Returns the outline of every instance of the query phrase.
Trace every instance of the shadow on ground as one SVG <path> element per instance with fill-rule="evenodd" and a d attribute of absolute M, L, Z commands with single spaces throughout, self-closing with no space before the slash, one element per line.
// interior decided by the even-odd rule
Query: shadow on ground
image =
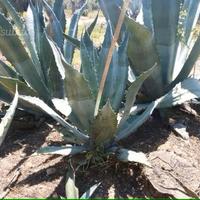
<path fill-rule="evenodd" d="M 2 188 L 6 187 L 17 169 L 21 169 L 21 175 L 6 197 L 9 198 L 36 198 L 57 197 L 65 195 L 64 186 L 67 164 L 67 159 L 62 157 L 54 156 L 42 156 L 30 157 L 39 147 L 54 143 L 57 145 L 62 144 L 59 134 L 44 124 L 40 128 L 36 128 L 33 130 L 26 130 L 20 131 L 13 128 L 14 132 L 9 134 L 1 150 L 0 155 L 1 162 L 0 171 L 2 175 L 0 182 Z M 76 178 L 76 182 L 81 194 L 95 184 L 101 182 L 100 186 L 95 192 L 94 197 L 109 198 L 150 197 L 165 197 L 165 196 L 155 192 L 143 175 L 143 168 L 136 164 L 134 164 L 111 162 L 109 167 L 99 166 L 78 172 Z M 173 134 L 169 126 L 154 114 L 153 117 L 140 128 L 131 136 L 126 140 L 122 141 L 120 145 L 122 145 L 132 150 L 144 152 L 148 154 L 157 150 L 161 145 L 166 143 L 170 135 Z M 171 118 L 176 121 L 181 121 L 185 123 L 191 136 L 191 140 L 199 137 L 199 127 L 200 119 L 198 116 L 194 116 L 179 109 L 173 108 Z M 49 171 L 53 171 L 50 173 L 46 173 Z"/>

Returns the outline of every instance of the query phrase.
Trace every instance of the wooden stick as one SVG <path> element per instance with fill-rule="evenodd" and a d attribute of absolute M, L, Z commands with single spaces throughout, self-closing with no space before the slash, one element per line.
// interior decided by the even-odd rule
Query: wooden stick
<path fill-rule="evenodd" d="M 98 114 L 100 104 L 103 92 L 105 85 L 106 80 L 109 70 L 112 59 L 113 52 L 115 48 L 115 44 L 117 43 L 124 20 L 127 8 L 128 8 L 130 0 L 124 0 L 123 6 L 119 17 L 118 21 L 113 38 L 111 44 L 106 61 L 104 70 L 100 84 L 100 85 L 96 101 L 94 116 L 97 116 Z"/>
<path fill-rule="evenodd" d="M 13 184 L 15 184 L 20 176 L 21 174 L 20 168 L 18 168 L 14 174 L 14 175 L 7 186 L 4 188 L 4 192 L 1 194 L 0 195 L 0 199 L 3 199 L 8 195 L 12 188 Z"/>

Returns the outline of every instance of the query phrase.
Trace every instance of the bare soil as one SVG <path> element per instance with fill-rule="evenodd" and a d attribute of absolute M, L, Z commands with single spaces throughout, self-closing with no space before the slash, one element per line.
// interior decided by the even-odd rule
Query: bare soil
<path fill-rule="evenodd" d="M 41 198 L 65 196 L 64 186 L 67 163 L 67 158 L 60 156 L 49 156 L 45 155 L 37 156 L 32 156 L 35 151 L 40 147 L 52 144 L 55 145 L 62 145 L 62 140 L 58 132 L 54 130 L 52 126 L 47 125 L 47 123 L 43 123 L 37 128 L 39 121 L 30 116 L 28 122 L 32 121 L 33 126 L 26 127 L 23 121 L 15 120 L 6 140 L 0 151 L 0 172 L 1 176 L 0 181 L 0 194 L 8 198 Z M 134 134 L 120 144 L 137 152 L 141 151 L 148 154 L 154 168 L 159 161 L 154 162 L 152 158 L 152 154 L 160 150 L 178 152 L 182 154 L 187 163 L 196 162 L 195 169 L 200 172 L 200 128 L 199 130 L 200 118 L 198 115 L 195 116 L 184 110 L 180 111 L 180 108 L 173 108 L 171 111 L 171 120 L 185 124 L 190 135 L 190 139 L 186 141 L 179 136 L 175 135 L 167 123 L 161 121 L 155 112 L 152 118 L 146 123 Z M 80 190 L 80 195 L 97 182 L 101 182 L 100 186 L 96 191 L 93 197 L 109 198 L 146 197 L 159 197 L 174 196 L 166 192 L 159 191 L 152 183 L 151 179 L 147 176 L 146 169 L 139 165 L 135 164 L 111 162 L 109 165 L 101 167 L 95 166 L 84 171 L 80 170 L 77 174 L 76 179 L 76 183 Z M 191 178 L 195 179 L 200 174 L 191 174 Z M 197 114 L 200 106 L 196 106 Z M 156 183 L 159 183 L 160 179 L 156 178 Z M 21 122 L 24 126 L 19 126 Z M 47 121 L 49 124 L 53 121 Z M 182 166 L 183 171 L 186 169 Z M 197 195 L 199 191 L 195 191 Z"/>

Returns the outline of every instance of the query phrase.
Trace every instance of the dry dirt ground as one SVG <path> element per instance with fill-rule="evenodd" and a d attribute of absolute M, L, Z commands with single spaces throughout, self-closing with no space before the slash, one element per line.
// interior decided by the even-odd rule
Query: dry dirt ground
<path fill-rule="evenodd" d="M 200 116 L 191 114 L 188 110 L 177 108 L 173 108 L 170 121 L 179 122 L 185 124 L 190 135 L 190 140 L 185 140 L 175 134 L 167 124 L 160 120 L 156 112 L 151 119 L 139 129 L 136 133 L 121 144 L 122 145 L 136 151 L 141 151 L 147 154 L 152 164 L 153 168 L 144 168 L 136 164 L 123 164 L 112 161 L 108 166 L 96 167 L 90 168 L 84 171 L 78 171 L 76 178 L 76 183 L 79 188 L 81 193 L 85 192 L 90 186 L 97 182 L 101 182 L 100 186 L 96 191 L 93 197 L 117 198 L 122 197 L 161 197 L 183 195 L 188 196 L 192 196 L 188 191 L 194 192 L 193 196 L 200 194 L 200 182 L 199 178 L 200 170 L 200 130 L 199 126 L 200 122 Z M 29 116 L 19 122 L 19 119 L 15 120 L 6 140 L 0 151 L 0 172 L 1 176 L 0 181 L 0 195 L 4 195 L 7 198 L 36 198 L 59 197 L 65 195 L 64 188 L 65 177 L 67 165 L 67 158 L 59 156 L 49 156 L 45 155 L 37 156 L 31 156 L 39 147 L 49 145 L 61 145 L 62 141 L 59 134 L 50 126 L 46 123 L 42 123 Z M 174 194 L 178 187 L 181 192 Z M 198 114 L 200 106 L 195 107 Z M 176 179 L 171 180 L 172 176 L 176 176 Z M 179 183 L 184 182 L 185 188 Z M 52 120 L 47 122 L 51 124 Z M 40 127 L 36 128 L 39 123 Z M 170 183 L 170 188 L 167 184 Z"/>

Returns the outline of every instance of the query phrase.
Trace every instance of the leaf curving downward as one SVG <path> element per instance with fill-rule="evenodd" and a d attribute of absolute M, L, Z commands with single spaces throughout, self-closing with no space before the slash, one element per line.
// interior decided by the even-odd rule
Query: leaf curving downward
<path fill-rule="evenodd" d="M 120 161 L 125 162 L 134 162 L 145 165 L 150 167 L 151 165 L 147 158 L 145 154 L 141 152 L 136 152 L 131 150 L 123 149 L 124 148 L 120 149 L 115 153 L 117 153 L 117 157 Z"/>
<path fill-rule="evenodd" d="M 173 106 L 179 105 L 187 101 L 189 101 L 196 98 L 200 98 L 200 84 L 199 80 L 191 78 L 187 78 L 189 79 L 186 79 L 182 82 L 178 84 L 170 91 L 164 96 L 160 98 L 160 103 L 158 106 L 158 108 L 165 108 Z"/>
<path fill-rule="evenodd" d="M 68 98 L 63 99 L 59 99 L 56 98 L 52 99 L 52 101 L 56 109 L 66 117 L 68 117 L 70 114 L 72 110 L 67 99 Z"/>
<path fill-rule="evenodd" d="M 23 82 L 18 80 L 19 79 L 5 77 L 1 76 L 0 77 L 0 85 L 2 85 L 6 91 L 14 96 L 16 89 L 16 83 L 18 86 L 18 91 L 20 95 L 27 95 L 34 96 L 38 96 L 38 93 L 30 87 Z"/>
<path fill-rule="evenodd" d="M 55 120 L 58 122 L 64 127 L 69 130 L 70 133 L 75 136 L 83 142 L 85 142 L 89 139 L 88 138 L 85 134 L 82 133 L 66 121 L 51 108 L 44 102 L 38 98 L 29 96 L 22 96 L 21 94 L 20 99 L 28 103 L 29 104 L 33 105 L 33 106 L 38 108 L 43 111 L 49 115 Z"/>
<path fill-rule="evenodd" d="M 151 115 L 154 110 L 159 104 L 162 101 L 159 99 L 149 104 L 143 112 L 143 113 L 139 115 L 133 116 L 133 118 L 130 116 L 121 127 L 119 127 L 117 135 L 115 140 L 118 141 L 123 139 L 134 133 L 143 123 L 147 121 L 147 120 Z"/>
<path fill-rule="evenodd" d="M 37 149 L 36 155 L 39 154 L 55 155 L 59 155 L 66 156 L 78 154 L 83 152 L 86 149 L 82 146 L 77 146 L 67 145 L 62 147 L 56 146 L 51 146 L 43 147 L 38 150 Z"/>

